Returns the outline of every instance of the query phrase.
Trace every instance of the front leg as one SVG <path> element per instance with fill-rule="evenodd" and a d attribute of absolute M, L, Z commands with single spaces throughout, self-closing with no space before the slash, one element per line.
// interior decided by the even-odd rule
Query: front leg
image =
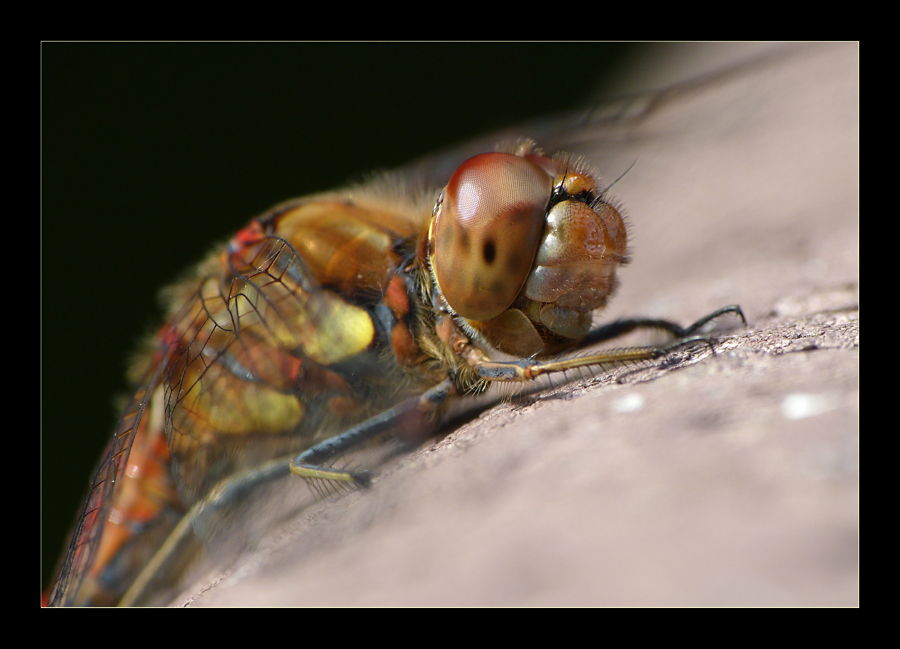
<path fill-rule="evenodd" d="M 731 313 L 739 317 L 745 327 L 747 322 L 740 305 L 729 305 L 712 312 L 687 327 L 682 327 L 676 323 L 664 319 L 634 318 L 622 319 L 606 324 L 591 331 L 579 346 L 585 347 L 615 338 L 639 329 L 652 329 L 668 331 L 674 338 L 683 339 L 694 335 L 710 322 L 726 314 Z"/>
<path fill-rule="evenodd" d="M 526 360 L 503 362 L 482 361 L 473 364 L 480 378 L 488 381 L 507 382 L 527 382 L 545 374 L 584 367 L 625 362 L 635 362 L 660 358 L 677 349 L 696 343 L 707 343 L 714 352 L 711 337 L 693 335 L 710 322 L 728 313 L 736 314 L 746 327 L 746 319 L 739 305 L 730 305 L 710 313 L 687 327 L 682 327 L 670 321 L 658 319 L 625 319 L 616 321 L 594 330 L 587 336 L 580 346 L 584 346 L 612 339 L 640 328 L 663 329 L 677 338 L 673 343 L 662 347 L 646 346 L 606 350 L 591 355 L 547 361 Z"/>

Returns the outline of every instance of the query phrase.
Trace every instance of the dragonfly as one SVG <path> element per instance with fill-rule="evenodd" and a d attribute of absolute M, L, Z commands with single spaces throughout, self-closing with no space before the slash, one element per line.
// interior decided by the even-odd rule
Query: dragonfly
<path fill-rule="evenodd" d="M 632 319 L 592 329 L 596 314 L 614 294 L 618 268 L 628 262 L 629 245 L 620 207 L 589 164 L 561 152 L 547 155 L 530 141 L 519 141 L 461 163 L 453 170 L 434 169 L 429 176 L 449 178 L 443 189 L 423 190 L 390 179 L 286 203 L 261 214 L 213 254 L 192 277 L 170 290 L 166 320 L 136 371 L 138 386 L 98 470 L 53 592 L 55 604 L 116 603 L 144 575 L 131 573 L 156 557 L 203 512 L 214 510 L 270 478 L 288 472 L 324 491 L 367 484 L 367 472 L 334 466 L 335 458 L 384 435 L 414 439 L 436 428 L 446 403 L 476 393 L 492 382 L 526 382 L 543 373 L 662 357 L 669 347 L 631 348 L 550 361 L 634 328 L 663 329 L 677 341 L 691 338 L 717 316 L 741 311 L 730 305 L 684 327 L 666 320 Z M 464 180 L 468 175 L 492 177 L 497 154 L 526 162 L 520 183 L 544 200 L 540 227 L 525 228 L 527 242 L 505 238 L 516 229 L 498 225 L 493 233 L 459 234 L 456 217 L 468 186 L 493 182 Z M 591 279 L 561 280 L 551 292 L 573 287 L 578 294 L 541 302 L 541 265 L 554 210 L 574 201 L 604 227 L 566 239 L 560 257 L 603 267 Z M 504 246 L 537 250 L 518 281 L 478 291 L 483 273 L 467 274 L 475 266 L 489 276 L 493 261 L 503 258 Z M 594 238 L 604 239 L 600 256 L 582 252 Z M 130 528 L 120 540 L 111 531 L 122 520 Z M 508 362 L 494 360 L 494 350 L 522 359 Z M 328 239 L 325 253 L 308 243 Z M 123 500 L 134 504 L 135 513 L 117 506 Z M 513 264 L 506 264 L 503 283 L 513 274 Z M 347 228 L 334 234 L 331 223 Z"/>
<path fill-rule="evenodd" d="M 629 347 L 570 357 L 558 355 L 644 327 L 667 331 L 679 346 L 707 340 L 694 334 L 726 312 L 744 316 L 736 304 L 722 308 L 686 327 L 661 319 L 622 319 L 594 329 L 594 316 L 616 292 L 619 267 L 628 262 L 628 235 L 620 209 L 590 164 L 564 153 L 548 155 L 527 138 L 465 160 L 438 193 L 408 189 L 398 178 L 378 178 L 367 184 L 283 203 L 255 218 L 199 266 L 194 275 L 169 289 L 166 319 L 136 371 L 142 378 L 97 469 L 50 597 L 50 603 L 105 605 L 139 601 L 148 581 L 168 570 L 199 521 L 273 479 L 294 473 L 322 494 L 369 485 L 367 470 L 342 468 L 336 460 L 384 437 L 416 441 L 433 432 L 449 399 L 483 392 L 492 382 L 522 383 L 578 368 L 659 359 L 673 346 Z M 495 360 L 496 351 L 518 360 Z"/>

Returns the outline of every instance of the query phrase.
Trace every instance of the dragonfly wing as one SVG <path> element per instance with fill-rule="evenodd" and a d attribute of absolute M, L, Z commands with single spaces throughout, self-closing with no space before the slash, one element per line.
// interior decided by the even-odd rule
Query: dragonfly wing
<path fill-rule="evenodd" d="M 166 418 L 174 474 L 184 501 L 193 503 L 218 481 L 240 469 L 304 449 L 391 405 L 403 383 L 395 360 L 384 355 L 390 328 L 382 301 L 402 257 L 395 249 L 411 232 L 398 232 L 370 210 L 361 216 L 357 208 L 328 198 L 287 204 L 259 218 L 235 237 L 221 259 L 222 268 L 188 285 L 196 292 L 170 332 L 177 350 L 163 380 L 166 392 Z"/>
<path fill-rule="evenodd" d="M 121 592 L 109 592 L 98 583 L 116 581 L 116 577 L 101 574 L 129 534 L 126 530 L 111 531 L 128 512 L 121 511 L 115 514 L 114 509 L 128 506 L 116 500 L 116 489 L 128 484 L 128 468 L 133 465 L 132 451 L 135 447 L 135 439 L 140 437 L 142 441 L 138 446 L 139 454 L 147 456 L 142 463 L 145 471 L 155 473 L 150 479 L 160 484 L 157 493 L 165 493 L 164 499 L 172 500 L 174 496 L 171 480 L 168 475 L 164 438 L 160 457 L 159 439 L 154 440 L 152 416 L 148 416 L 164 365 L 157 362 L 149 371 L 141 387 L 133 396 L 124 410 L 113 436 L 95 472 L 85 501 L 77 517 L 49 599 L 49 605 L 112 604 Z M 137 520 L 128 521 L 129 526 L 139 525 Z M 147 503 L 134 503 L 139 509 Z M 162 427 L 157 423 L 157 438 Z M 115 571 L 129 570 L 120 566 Z M 111 517 L 114 522 L 108 526 Z"/>
<path fill-rule="evenodd" d="M 236 235 L 221 254 L 214 255 L 191 277 L 166 292 L 170 307 L 166 325 L 160 330 L 146 377 L 127 407 L 94 478 L 62 564 L 50 603 L 113 603 L 132 577 L 127 556 L 144 556 L 128 545 L 131 537 L 112 539 L 119 519 L 146 534 L 147 525 L 173 509 L 176 514 L 200 499 L 217 483 L 241 469 L 302 450 L 391 405 L 403 384 L 396 361 L 384 354 L 393 314 L 381 303 L 403 254 L 401 244 L 416 231 L 386 215 L 325 199 L 289 203 L 261 216 Z M 133 493 L 127 488 L 151 470 L 155 481 Z M 103 579 L 118 583 L 105 599 L 94 597 Z M 136 520 L 131 501 L 143 507 Z M 156 501 L 148 504 L 142 489 L 150 492 Z"/>

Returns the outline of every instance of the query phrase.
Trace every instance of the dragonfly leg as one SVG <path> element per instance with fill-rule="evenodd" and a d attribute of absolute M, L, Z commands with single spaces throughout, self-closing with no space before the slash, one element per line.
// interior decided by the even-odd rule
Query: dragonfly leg
<path fill-rule="evenodd" d="M 361 423 L 343 433 L 323 441 L 293 458 L 290 463 L 290 472 L 307 480 L 323 480 L 332 483 L 351 483 L 357 486 L 368 486 L 370 477 L 367 472 L 337 470 L 323 465 L 330 460 L 364 443 L 385 432 L 396 429 L 410 413 L 420 416 L 429 416 L 439 408 L 455 391 L 455 387 L 451 379 L 446 379 L 419 396 L 411 398 L 384 412 Z"/>
<path fill-rule="evenodd" d="M 503 362 L 483 362 L 475 366 L 478 375 L 485 380 L 495 382 L 525 382 L 533 380 L 542 375 L 588 366 L 649 360 L 664 356 L 667 352 L 667 348 L 647 347 L 634 347 L 621 349 L 605 350 L 604 352 L 587 356 L 549 361 L 524 360 Z"/>
<path fill-rule="evenodd" d="M 580 346 L 587 346 L 606 341 L 631 332 L 637 329 L 654 329 L 666 331 L 676 338 L 683 339 L 692 336 L 710 322 L 726 314 L 733 314 L 740 318 L 745 327 L 747 322 L 740 305 L 729 305 L 712 312 L 687 327 L 683 327 L 671 321 L 661 319 L 639 318 L 622 319 L 606 324 L 591 331 L 582 342 Z"/>
<path fill-rule="evenodd" d="M 639 328 L 665 329 L 678 339 L 672 343 L 663 347 L 648 346 L 606 350 L 584 356 L 547 361 L 524 360 L 504 362 L 480 362 L 474 365 L 478 375 L 485 380 L 503 382 L 527 382 L 545 374 L 583 367 L 651 360 L 663 357 L 676 350 L 699 343 L 706 344 L 714 354 L 714 339 L 705 335 L 693 335 L 711 321 L 727 313 L 736 314 L 746 326 L 746 319 L 739 305 L 730 305 L 717 310 L 685 328 L 670 321 L 655 319 L 628 319 L 616 321 L 591 332 L 585 342 L 590 344 L 614 338 Z"/>

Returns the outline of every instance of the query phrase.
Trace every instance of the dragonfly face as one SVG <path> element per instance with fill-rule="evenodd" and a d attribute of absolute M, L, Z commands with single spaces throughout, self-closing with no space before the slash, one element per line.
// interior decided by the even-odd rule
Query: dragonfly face
<path fill-rule="evenodd" d="M 100 464 L 52 596 L 55 603 L 110 604 L 118 601 L 190 505 L 207 502 L 212 489 L 236 474 L 281 456 L 312 450 L 351 427 L 377 421 L 381 414 L 428 393 L 433 407 L 403 410 L 379 425 L 398 437 L 420 439 L 433 429 L 447 395 L 482 391 L 489 380 L 526 380 L 519 367 L 491 364 L 491 348 L 522 357 L 544 356 L 574 346 L 588 333 L 593 312 L 604 305 L 616 287 L 616 268 L 626 260 L 627 240 L 622 216 L 603 193 L 602 184 L 586 164 L 564 154 L 549 157 L 526 140 L 504 151 L 476 156 L 461 165 L 442 191 L 406 189 L 400 182 L 378 179 L 362 186 L 288 202 L 258 217 L 200 265 L 194 275 L 168 290 L 166 321 L 135 370 L 139 385 Z M 320 480 L 329 467 L 292 461 L 291 470 Z"/>
<path fill-rule="evenodd" d="M 596 175 L 569 158 L 555 159 L 532 153 L 526 146 L 515 153 L 484 153 L 465 162 L 453 175 L 437 203 L 428 236 L 429 258 L 435 287 L 466 330 L 479 332 L 495 349 L 521 357 L 540 355 L 566 348 L 584 337 L 590 329 L 593 311 L 604 306 L 617 287 L 616 270 L 626 259 L 627 237 L 621 215 L 599 192 Z"/>

